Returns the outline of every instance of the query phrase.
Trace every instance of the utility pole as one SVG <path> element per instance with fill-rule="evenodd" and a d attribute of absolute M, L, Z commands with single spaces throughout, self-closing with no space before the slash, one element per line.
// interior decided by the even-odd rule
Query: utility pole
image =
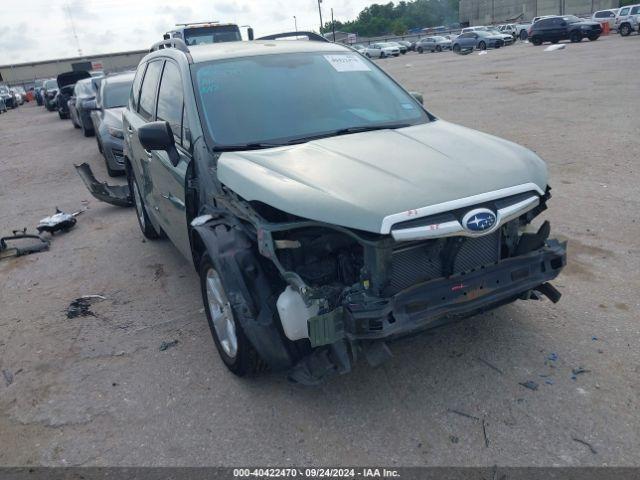
<path fill-rule="evenodd" d="M 294 25 L 296 33 L 298 31 L 297 26 L 297 19 L 295 15 L 293 17 L 294 21 Z"/>
<path fill-rule="evenodd" d="M 335 31 L 335 25 L 333 12 L 333 8 L 331 8 L 331 20 L 333 36 L 333 40 L 334 44 L 336 40 Z"/>
<path fill-rule="evenodd" d="M 322 15 L 321 6 L 322 0 L 318 0 L 318 5 L 320 21 L 320 34 L 322 34 L 323 23 L 322 19 Z"/>

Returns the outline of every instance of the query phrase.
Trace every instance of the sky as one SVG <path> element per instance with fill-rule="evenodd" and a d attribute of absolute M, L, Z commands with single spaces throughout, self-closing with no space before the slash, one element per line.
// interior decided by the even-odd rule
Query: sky
<path fill-rule="evenodd" d="M 319 18 L 317 0 L 137 0 L 30 0 L 24 4 L 11 0 L 0 0 L 2 15 L 0 30 L 0 65 L 78 56 L 78 42 L 82 55 L 88 55 L 148 48 L 177 23 L 215 20 L 253 26 L 256 36 L 294 30 L 294 14 L 299 30 L 319 30 Z M 323 21 L 330 20 L 330 8 L 334 9 L 335 18 L 343 21 L 355 18 L 363 8 L 377 2 L 362 0 L 322 0 Z M 76 31 L 77 41 L 74 36 L 69 11 Z"/>

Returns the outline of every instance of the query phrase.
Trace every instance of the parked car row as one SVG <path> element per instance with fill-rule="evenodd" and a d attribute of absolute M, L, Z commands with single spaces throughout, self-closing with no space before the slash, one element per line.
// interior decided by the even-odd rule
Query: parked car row
<path fill-rule="evenodd" d="M 128 72 L 105 75 L 101 72 L 71 71 L 58 75 L 57 79 L 45 79 L 37 80 L 34 87 L 37 101 L 49 111 L 57 111 L 60 119 L 70 119 L 73 126 L 81 131 L 85 137 L 96 136 L 97 148 L 104 158 L 107 171 L 110 176 L 117 176 L 124 173 L 122 111 L 128 100 L 133 80 L 133 72 Z"/>
<path fill-rule="evenodd" d="M 0 84 L 0 113 L 9 111 L 7 109 L 14 109 L 28 101 L 29 101 L 26 90 L 21 86 L 14 86 L 10 87 L 4 84 Z"/>

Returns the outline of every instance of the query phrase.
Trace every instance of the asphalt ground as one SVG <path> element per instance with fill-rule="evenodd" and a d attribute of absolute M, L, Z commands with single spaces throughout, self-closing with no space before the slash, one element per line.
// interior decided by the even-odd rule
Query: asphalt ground
<path fill-rule="evenodd" d="M 276 374 L 241 380 L 227 372 L 217 354 L 206 323 L 196 274 L 168 241 L 143 241 L 133 211 L 100 203 L 90 196 L 72 166 L 87 160 L 100 179 L 109 179 L 94 140 L 32 103 L 0 116 L 0 233 L 26 227 L 33 231 L 39 220 L 58 208 L 70 212 L 85 208 L 74 230 L 54 237 L 49 251 L 0 263 L 0 465 L 382 465 L 397 466 L 430 465 L 509 466 L 640 465 L 639 379 L 640 193 L 638 97 L 640 78 L 631 66 L 640 53 L 640 37 L 611 36 L 549 52 L 525 43 L 489 52 L 485 55 L 416 54 L 376 61 L 408 89 L 423 92 L 427 109 L 441 118 L 510 139 L 536 151 L 549 165 L 553 197 L 543 218 L 551 221 L 553 235 L 569 241 L 569 265 L 554 283 L 564 296 L 556 306 L 549 301 L 521 302 L 392 345 L 393 359 L 377 369 L 360 362 L 353 372 L 313 389 L 292 385 Z M 92 316 L 66 318 L 67 307 L 76 297 L 97 293 L 107 298 L 91 306 Z M 175 340 L 179 343 L 161 352 L 160 344 Z M 537 383 L 537 391 L 522 387 L 528 380 Z"/>

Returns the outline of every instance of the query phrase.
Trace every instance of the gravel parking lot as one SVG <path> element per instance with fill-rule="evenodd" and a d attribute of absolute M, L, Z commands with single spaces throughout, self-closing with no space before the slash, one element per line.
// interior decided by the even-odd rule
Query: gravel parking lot
<path fill-rule="evenodd" d="M 102 204 L 91 197 L 72 166 L 87 160 L 101 180 L 108 178 L 94 139 L 85 137 L 71 125 L 32 103 L 0 117 L 0 234 L 35 225 L 57 207 L 69 212 L 87 207 L 73 231 L 54 236 L 49 252 L 0 261 L 0 429 L 0 465 L 382 465 L 399 466 L 422 465 L 640 465 L 640 308 L 640 193 L 638 96 L 640 77 L 627 67 L 640 53 L 640 37 L 609 36 L 549 53 L 525 43 L 489 52 L 485 55 L 411 54 L 377 62 L 408 89 L 423 92 L 427 108 L 441 118 L 504 137 L 532 149 L 548 162 L 554 195 L 545 217 L 556 236 L 569 240 L 569 265 L 554 284 L 564 293 L 561 302 L 519 302 L 463 322 L 392 344 L 393 359 L 375 370 L 362 361 L 350 375 L 338 377 L 318 388 L 301 388 L 276 375 L 240 380 L 229 373 L 218 358 L 203 312 L 197 275 L 168 241 L 144 242 L 132 210 Z M 107 299 L 91 306 L 95 315 L 68 319 L 65 311 L 72 300 L 86 294 L 101 294 Z M 161 343 L 175 340 L 177 345 L 160 352 Z M 537 391 L 521 386 L 528 380 L 538 383 Z"/>

